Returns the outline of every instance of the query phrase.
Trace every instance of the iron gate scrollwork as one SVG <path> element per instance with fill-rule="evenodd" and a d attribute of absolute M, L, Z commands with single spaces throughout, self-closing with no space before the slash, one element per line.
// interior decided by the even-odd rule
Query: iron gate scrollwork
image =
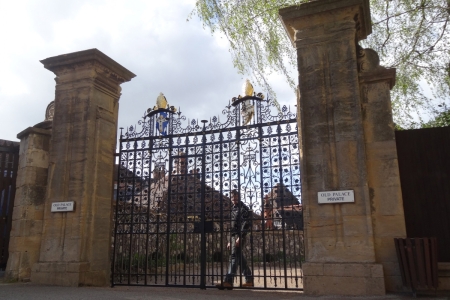
<path fill-rule="evenodd" d="M 230 239 L 231 190 L 238 189 L 241 199 L 250 209 L 251 226 L 248 240 L 243 251 L 254 277 L 254 288 L 277 289 L 302 289 L 303 231 L 297 122 L 295 113 L 285 106 L 278 112 L 272 100 L 266 100 L 260 95 L 233 98 L 223 111 L 226 121 L 222 123 L 217 115 L 208 121 L 189 120 L 172 106 L 149 108 L 136 126 L 131 126 L 120 133 L 120 147 L 115 210 L 112 274 L 112 285 L 191 286 L 205 288 L 223 280 L 228 268 L 229 251 L 225 248 Z M 242 283 L 242 277 L 236 276 L 235 287 Z"/>

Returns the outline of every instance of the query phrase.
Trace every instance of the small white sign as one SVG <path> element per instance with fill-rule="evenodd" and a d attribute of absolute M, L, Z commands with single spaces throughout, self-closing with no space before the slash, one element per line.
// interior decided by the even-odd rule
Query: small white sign
<path fill-rule="evenodd" d="M 324 191 L 318 192 L 318 204 L 339 203 L 348 203 L 355 202 L 354 199 L 354 191 L 352 190 L 343 190 L 339 191 Z"/>
<path fill-rule="evenodd" d="M 52 203 L 51 210 L 51 212 L 63 212 L 74 211 L 74 201 L 71 201 L 67 202 L 56 202 Z"/>

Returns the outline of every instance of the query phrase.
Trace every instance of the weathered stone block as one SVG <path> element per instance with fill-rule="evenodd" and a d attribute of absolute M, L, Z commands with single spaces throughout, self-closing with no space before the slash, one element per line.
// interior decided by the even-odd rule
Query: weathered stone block
<path fill-rule="evenodd" d="M 351 277 L 370 277 L 371 275 L 371 270 L 368 266 L 361 264 L 337 264 L 329 263 L 323 265 L 324 271 L 324 275 L 327 276 Z"/>
<path fill-rule="evenodd" d="M 17 274 L 20 268 L 19 269 L 20 263 L 20 258 L 21 254 L 19 251 L 9 252 L 8 263 L 8 265 L 6 271 L 6 277 L 11 278 L 17 278 Z"/>
<path fill-rule="evenodd" d="M 386 291 L 385 283 L 384 280 L 384 276 L 380 276 L 382 277 L 378 277 L 366 278 L 366 290 L 365 295 L 381 296 L 385 295 Z"/>
<path fill-rule="evenodd" d="M 334 224 L 330 225 L 324 225 L 317 227 L 315 227 L 311 226 L 310 229 L 309 234 L 317 238 L 328 237 L 334 237 L 336 234 L 336 229 Z"/>
<path fill-rule="evenodd" d="M 34 215 L 34 220 L 43 220 L 44 216 L 44 214 L 43 205 L 39 205 L 41 206 L 35 206 Z"/>
<path fill-rule="evenodd" d="M 400 186 L 390 186 L 388 187 L 377 187 L 372 189 L 371 198 L 371 204 L 373 208 L 372 214 L 376 215 L 391 216 L 399 215 L 397 216 L 403 216 L 403 203 L 400 201 L 395 201 L 395 199 L 401 199 L 402 196 Z"/>
<path fill-rule="evenodd" d="M 45 186 L 35 185 L 25 185 L 21 188 L 21 192 L 20 196 L 22 201 L 21 200 L 22 205 L 29 206 L 36 206 L 41 205 L 44 203 L 46 192 L 46 188 Z"/>
<path fill-rule="evenodd" d="M 396 144 L 395 140 L 387 140 L 385 141 L 371 142 L 367 142 L 367 146 L 366 150 L 367 156 L 369 159 L 378 160 L 397 160 Z"/>
<path fill-rule="evenodd" d="M 406 232 L 404 217 L 400 215 L 395 216 L 377 216 L 377 222 L 374 229 L 377 237 L 391 237 L 391 238 L 400 236 Z"/>
<path fill-rule="evenodd" d="M 400 186 L 399 172 L 397 160 L 370 160 L 366 162 L 370 171 L 368 175 L 371 186 L 377 187 L 378 186 Z"/>
<path fill-rule="evenodd" d="M 343 219 L 343 235 L 346 236 L 366 236 L 369 230 L 368 225 L 367 226 L 368 220 L 367 216 L 362 215 L 364 216 L 344 216 Z"/>
<path fill-rule="evenodd" d="M 324 265 L 321 263 L 308 263 L 306 262 L 302 264 L 303 272 L 304 276 L 315 276 L 320 275 L 320 276 L 324 275 Z"/>
<path fill-rule="evenodd" d="M 317 276 L 311 276 L 304 279 L 304 293 L 308 295 L 313 295 L 317 296 L 322 295 L 349 295 L 351 296 L 366 295 L 365 278 L 349 277 L 339 277 Z"/>

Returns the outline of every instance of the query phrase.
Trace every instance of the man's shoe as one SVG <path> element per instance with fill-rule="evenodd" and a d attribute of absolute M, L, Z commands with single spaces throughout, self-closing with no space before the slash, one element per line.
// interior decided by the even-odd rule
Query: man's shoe
<path fill-rule="evenodd" d="M 217 283 L 216 286 L 219 290 L 222 290 L 226 288 L 226 289 L 231 290 L 233 289 L 233 284 L 228 282 L 223 282 L 221 283 Z"/>
<path fill-rule="evenodd" d="M 248 288 L 254 287 L 254 283 L 252 282 L 246 282 L 244 283 L 243 283 L 241 287 Z"/>

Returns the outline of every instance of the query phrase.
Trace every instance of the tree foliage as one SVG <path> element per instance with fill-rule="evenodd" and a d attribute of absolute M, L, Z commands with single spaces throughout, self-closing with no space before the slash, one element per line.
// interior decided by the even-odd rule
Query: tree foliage
<path fill-rule="evenodd" d="M 366 40 L 362 42 L 362 46 L 371 48 L 377 51 L 383 66 L 397 68 L 396 85 L 393 90 L 392 101 L 395 122 L 405 128 L 416 127 L 425 124 L 424 120 L 431 116 L 436 116 L 440 113 L 436 103 L 450 103 L 450 23 L 450 0 L 371 0 L 371 7 L 373 34 Z M 294 90 L 296 82 L 291 71 L 296 69 L 296 54 L 278 17 L 278 10 L 284 7 L 300 4 L 309 0 L 197 0 L 195 8 L 191 15 L 198 15 L 205 26 L 215 33 L 223 34 L 228 39 L 234 65 L 241 74 L 253 74 L 254 79 L 275 97 L 267 77 L 274 71 L 283 74 L 290 85 Z"/>
<path fill-rule="evenodd" d="M 423 129 L 424 128 L 441 127 L 450 126 L 450 109 L 449 109 L 444 105 L 439 105 L 439 106 L 444 108 L 444 110 L 437 114 L 437 116 L 433 119 L 422 125 Z"/>

